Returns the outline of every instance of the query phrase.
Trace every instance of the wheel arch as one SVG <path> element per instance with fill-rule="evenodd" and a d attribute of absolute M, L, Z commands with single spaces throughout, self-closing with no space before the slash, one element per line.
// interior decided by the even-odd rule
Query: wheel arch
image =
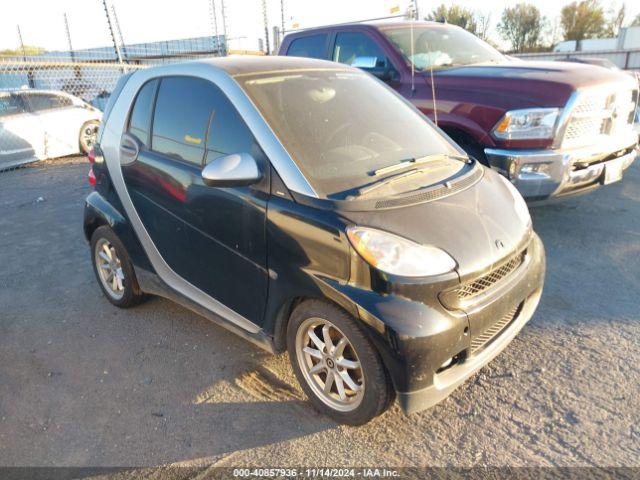
<path fill-rule="evenodd" d="M 480 138 L 472 132 L 464 128 L 457 125 L 450 125 L 441 125 L 440 128 L 455 142 L 470 155 L 474 157 L 482 163 L 486 165 L 488 164 L 484 150 L 484 145 L 481 138 Z"/>

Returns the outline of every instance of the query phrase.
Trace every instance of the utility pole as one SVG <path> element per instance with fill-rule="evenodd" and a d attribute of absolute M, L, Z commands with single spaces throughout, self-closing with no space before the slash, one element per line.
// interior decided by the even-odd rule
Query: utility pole
<path fill-rule="evenodd" d="M 21 32 L 19 25 L 17 25 L 17 31 L 21 48 L 23 55 L 23 59 L 26 63 L 26 52 Z"/>
<path fill-rule="evenodd" d="M 68 19 L 66 11 L 63 15 L 64 16 L 64 20 L 65 28 L 68 44 L 70 54 L 72 61 L 76 61 L 75 60 L 74 52 L 71 39 L 69 24 Z"/>
<path fill-rule="evenodd" d="M 119 38 L 121 47 L 121 50 L 125 61 L 128 61 L 125 42 L 124 41 L 121 28 L 120 27 L 119 20 L 117 16 L 116 10 L 114 5 L 111 6 L 111 7 L 115 25 Z"/>
<path fill-rule="evenodd" d="M 119 63 L 122 63 L 122 59 L 120 51 L 117 44 L 115 35 L 113 29 L 107 5 L 106 0 L 102 0 L 108 27 L 112 40 L 117 59 Z"/>
<path fill-rule="evenodd" d="M 211 4 L 212 18 L 215 42 L 215 52 L 216 56 L 220 56 L 220 47 L 218 30 L 218 26 L 216 8 L 215 0 L 211 0 Z"/>
<path fill-rule="evenodd" d="M 267 7 L 266 0 L 262 0 L 263 16 L 264 27 L 265 33 L 265 38 L 266 54 L 269 55 L 270 53 L 269 32 L 268 26 Z"/>
<path fill-rule="evenodd" d="M 25 47 L 21 33 L 21 31 L 19 25 L 17 25 L 17 31 L 19 39 L 20 45 L 23 55 L 23 59 L 26 63 L 27 60 Z M 27 79 L 29 88 L 34 88 L 35 86 L 35 82 L 33 76 L 33 71 L 30 67 L 27 73 Z"/>
<path fill-rule="evenodd" d="M 282 0 L 280 1 L 281 11 L 281 34 L 284 35 L 285 33 L 285 26 L 284 7 L 284 0 Z"/>
<path fill-rule="evenodd" d="M 414 14 L 414 18 L 417 22 L 419 20 L 418 1 L 419 0 L 413 0 Z"/>
<path fill-rule="evenodd" d="M 222 23 L 224 40 L 224 44 L 223 55 L 225 55 L 226 56 L 228 48 L 227 24 L 226 17 L 225 8 L 225 4 L 224 0 L 221 0 L 221 7 Z"/>

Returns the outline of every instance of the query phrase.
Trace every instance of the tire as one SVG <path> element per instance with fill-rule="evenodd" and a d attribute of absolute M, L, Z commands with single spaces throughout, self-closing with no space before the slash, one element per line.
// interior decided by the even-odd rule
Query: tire
<path fill-rule="evenodd" d="M 79 134 L 79 145 L 81 153 L 87 156 L 93 145 L 95 141 L 100 123 L 98 120 L 91 120 L 84 123 L 81 128 Z M 94 133 L 92 134 L 88 133 L 90 129 Z"/>
<path fill-rule="evenodd" d="M 450 132 L 449 135 L 470 157 L 474 158 L 484 165 L 489 166 L 483 147 L 477 143 L 474 139 L 467 135 L 462 133 L 456 133 Z"/>
<path fill-rule="evenodd" d="M 130 308 L 142 302 L 147 297 L 140 289 L 128 254 L 124 246 L 115 233 L 107 226 L 101 226 L 94 231 L 91 238 L 91 256 L 94 273 L 101 289 L 106 298 L 114 305 L 121 308 Z"/>
<path fill-rule="evenodd" d="M 298 305 L 292 313 L 287 329 L 287 344 L 290 360 L 295 374 L 302 388 L 316 409 L 342 424 L 355 425 L 363 425 L 386 410 L 394 399 L 395 394 L 387 373 L 378 353 L 357 322 L 343 310 L 332 304 L 318 300 L 308 300 Z M 326 346 L 324 326 L 332 348 L 320 347 L 316 341 Z M 327 382 L 331 384 L 328 395 L 325 389 Z M 311 336 L 309 332 L 315 333 L 316 342 Z M 328 350 L 333 350 L 333 355 L 326 354 Z M 322 352 L 322 360 L 317 356 Z"/>

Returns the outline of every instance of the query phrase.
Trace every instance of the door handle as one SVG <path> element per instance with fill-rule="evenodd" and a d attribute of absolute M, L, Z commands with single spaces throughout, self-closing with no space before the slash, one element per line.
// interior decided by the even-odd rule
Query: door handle
<path fill-rule="evenodd" d="M 127 133 L 122 135 L 119 149 L 120 157 L 120 164 L 128 164 L 134 162 L 137 158 L 139 154 L 140 150 L 140 144 L 138 140 L 133 136 Z"/>

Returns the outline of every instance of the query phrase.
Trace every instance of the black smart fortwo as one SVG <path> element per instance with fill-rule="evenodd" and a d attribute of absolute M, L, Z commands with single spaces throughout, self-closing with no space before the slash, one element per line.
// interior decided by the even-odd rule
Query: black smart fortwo
<path fill-rule="evenodd" d="M 415 108 L 376 79 L 352 67 L 318 60 L 283 57 L 261 58 L 244 57 L 178 64 L 140 70 L 121 79 L 111 97 L 95 149 L 90 179 L 95 188 L 86 201 L 84 225 L 98 282 L 111 304 L 130 308 L 149 294 L 170 298 L 275 354 L 287 350 L 299 382 L 315 406 L 339 422 L 361 425 L 385 410 L 396 396 L 406 413 L 432 407 L 504 348 L 534 313 L 542 291 L 545 264 L 543 245 L 533 230 L 525 202 L 508 181 L 467 156 Z"/>

